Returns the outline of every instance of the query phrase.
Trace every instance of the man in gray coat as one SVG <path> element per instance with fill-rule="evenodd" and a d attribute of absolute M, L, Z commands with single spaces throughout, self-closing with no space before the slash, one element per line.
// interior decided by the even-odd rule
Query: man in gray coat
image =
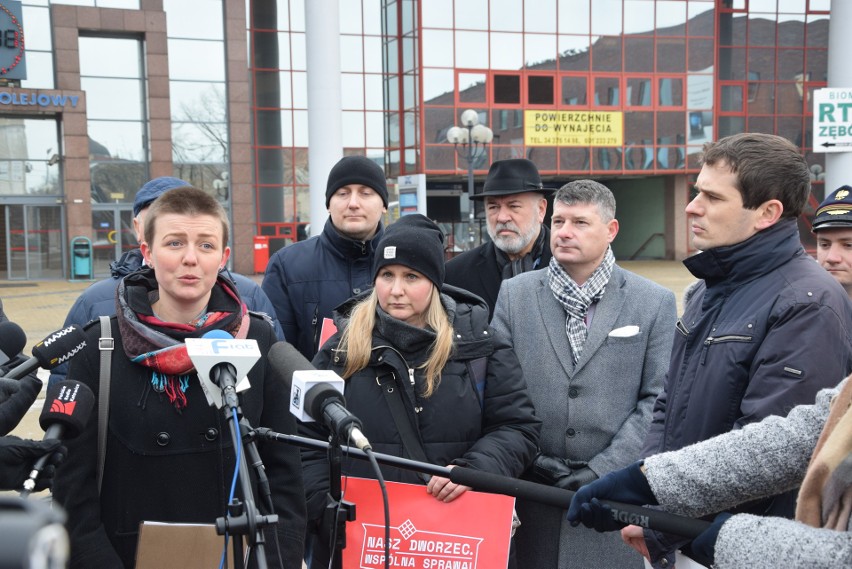
<path fill-rule="evenodd" d="M 608 188 L 589 179 L 570 182 L 556 192 L 551 227 L 550 246 L 553 256 L 547 268 L 523 274 L 502 283 L 491 325 L 510 339 L 519 358 L 538 417 L 542 419 L 541 452 L 529 476 L 536 481 L 574 490 L 609 472 L 634 462 L 639 456 L 650 420 L 652 407 L 664 380 L 677 316 L 674 293 L 617 266 L 610 245 L 618 231 L 614 197 Z M 615 535 L 594 534 L 569 526 L 561 509 L 518 500 L 517 507 L 521 525 L 516 534 L 517 557 L 526 568 L 642 567 L 642 560 Z"/>

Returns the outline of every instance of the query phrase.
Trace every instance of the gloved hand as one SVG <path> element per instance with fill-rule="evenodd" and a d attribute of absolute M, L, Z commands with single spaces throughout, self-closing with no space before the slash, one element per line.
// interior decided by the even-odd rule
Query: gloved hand
<path fill-rule="evenodd" d="M 564 461 L 556 457 L 539 452 L 535 458 L 531 468 L 533 480 L 537 482 L 557 486 L 560 479 L 571 475 L 571 469 L 566 465 Z"/>
<path fill-rule="evenodd" d="M 574 471 L 567 477 L 561 480 L 562 484 L 564 484 L 559 486 L 570 490 L 575 491 L 584 486 L 593 482 L 599 478 L 593 470 L 588 467 L 585 467 Z"/>
<path fill-rule="evenodd" d="M 20 388 L 20 384 L 18 380 L 8 379 L 0 377 L 0 403 L 1 403 L 7 400 L 13 395 L 18 392 Z"/>
<path fill-rule="evenodd" d="M 537 482 L 565 489 L 575 490 L 578 486 L 571 488 L 569 486 L 569 480 L 574 473 L 579 469 L 583 469 L 587 467 L 587 462 L 564 459 L 539 452 L 535 459 L 531 468 L 532 472 L 532 479 Z"/>
<path fill-rule="evenodd" d="M 717 515 L 711 525 L 694 539 L 691 544 L 691 551 L 696 554 L 696 557 L 703 557 L 703 560 L 712 564 L 715 554 L 715 546 L 721 527 L 733 514 L 724 512 Z"/>
<path fill-rule="evenodd" d="M 40 474 L 36 484 L 35 491 L 43 490 L 51 486 L 56 466 L 64 457 L 67 451 L 61 444 L 61 440 L 53 439 L 40 441 L 26 440 L 13 436 L 0 437 L 0 490 L 13 490 L 20 489 L 28 477 L 34 462 L 41 456 L 58 451 L 53 454 L 48 464 Z"/>
<path fill-rule="evenodd" d="M 42 382 L 32 373 L 19 380 L 0 379 L 0 435 L 4 435 L 13 429 L 21 420 L 37 397 L 42 387 Z"/>
<path fill-rule="evenodd" d="M 587 527 L 595 529 L 600 532 L 613 531 L 618 530 L 625 525 L 612 519 L 608 507 L 601 503 L 597 498 L 639 505 L 658 504 L 657 500 L 650 488 L 647 479 L 640 469 L 643 464 L 639 461 L 623 469 L 611 472 L 598 480 L 580 488 L 572 499 L 567 516 L 568 521 L 575 527 L 582 523 Z"/>

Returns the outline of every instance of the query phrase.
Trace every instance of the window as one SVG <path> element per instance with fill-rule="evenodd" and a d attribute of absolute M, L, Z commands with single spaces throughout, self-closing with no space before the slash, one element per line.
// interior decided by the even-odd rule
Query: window
<path fill-rule="evenodd" d="M 495 104 L 521 104 L 520 89 L 520 75 L 495 75 L 493 77 L 493 100 Z"/>
<path fill-rule="evenodd" d="M 595 106 L 620 106 L 621 102 L 620 97 L 619 77 L 599 76 L 594 78 L 594 102 Z"/>
<path fill-rule="evenodd" d="M 650 107 L 652 104 L 652 85 L 650 77 L 628 77 L 626 80 L 626 91 L 627 105 L 635 107 Z"/>
<path fill-rule="evenodd" d="M 658 79 L 658 105 L 662 107 L 683 107 L 684 103 L 683 79 L 679 77 L 663 77 Z"/>
<path fill-rule="evenodd" d="M 561 101 L 562 105 L 571 106 L 585 106 L 587 103 L 587 76 L 567 76 L 563 75 L 561 78 Z"/>
<path fill-rule="evenodd" d="M 528 103 L 534 105 L 553 105 L 555 100 L 554 95 L 554 76 L 531 75 L 527 77 L 527 83 L 528 87 L 527 98 Z"/>
<path fill-rule="evenodd" d="M 723 112 L 742 113 L 744 109 L 743 86 L 739 84 L 723 84 L 720 88 L 720 99 L 721 103 L 720 110 Z"/>
<path fill-rule="evenodd" d="M 748 102 L 753 102 L 756 100 L 760 84 L 758 82 L 760 79 L 760 73 L 755 71 L 748 71 Z"/>

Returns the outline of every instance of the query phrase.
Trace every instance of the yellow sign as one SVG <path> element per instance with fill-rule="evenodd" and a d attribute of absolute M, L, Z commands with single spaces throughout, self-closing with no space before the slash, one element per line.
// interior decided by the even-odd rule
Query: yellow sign
<path fill-rule="evenodd" d="M 525 117 L 524 124 L 525 146 L 591 146 L 602 147 L 623 146 L 623 112 L 571 111 L 528 110 L 524 112 Z"/>

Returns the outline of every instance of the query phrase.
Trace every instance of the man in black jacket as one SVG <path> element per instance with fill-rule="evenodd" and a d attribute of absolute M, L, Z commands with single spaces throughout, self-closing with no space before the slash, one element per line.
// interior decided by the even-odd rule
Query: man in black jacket
<path fill-rule="evenodd" d="M 706 144 L 696 185 L 697 195 L 686 207 L 695 247 L 702 251 L 683 262 L 691 273 L 701 280 L 685 305 L 675 333 L 669 369 L 664 388 L 656 401 L 643 455 L 676 450 L 774 415 L 785 416 L 795 406 L 812 402 L 820 389 L 833 387 L 852 370 L 852 308 L 845 292 L 802 248 L 797 223 L 810 193 L 809 166 L 795 145 L 780 136 L 745 132 Z M 630 525 L 622 531 L 622 537 L 651 560 L 655 568 L 674 565 L 674 550 L 684 544 L 671 537 Z M 737 512 L 793 517 L 795 492 L 743 505 Z"/>
<path fill-rule="evenodd" d="M 342 158 L 329 172 L 326 193 L 326 205 L 330 216 L 319 236 L 295 243 L 279 250 L 270 258 L 261 287 L 272 303 L 286 340 L 299 350 L 306 359 L 311 360 L 319 349 L 324 325 L 331 325 L 332 311 L 342 302 L 372 287 L 371 267 L 376 244 L 383 234 L 381 218 L 388 205 L 388 194 L 384 171 L 376 162 L 364 156 L 353 155 Z"/>
<path fill-rule="evenodd" d="M 485 201 L 487 228 L 491 241 L 459 255 L 446 264 L 446 283 L 465 289 L 483 298 L 489 307 L 489 315 L 493 316 L 501 281 L 528 271 L 547 267 L 551 257 L 549 229 L 543 223 L 547 208 L 547 196 L 554 189 L 543 187 L 538 171 L 534 163 L 525 159 L 507 159 L 492 163 L 482 192 L 469 198 Z"/>

